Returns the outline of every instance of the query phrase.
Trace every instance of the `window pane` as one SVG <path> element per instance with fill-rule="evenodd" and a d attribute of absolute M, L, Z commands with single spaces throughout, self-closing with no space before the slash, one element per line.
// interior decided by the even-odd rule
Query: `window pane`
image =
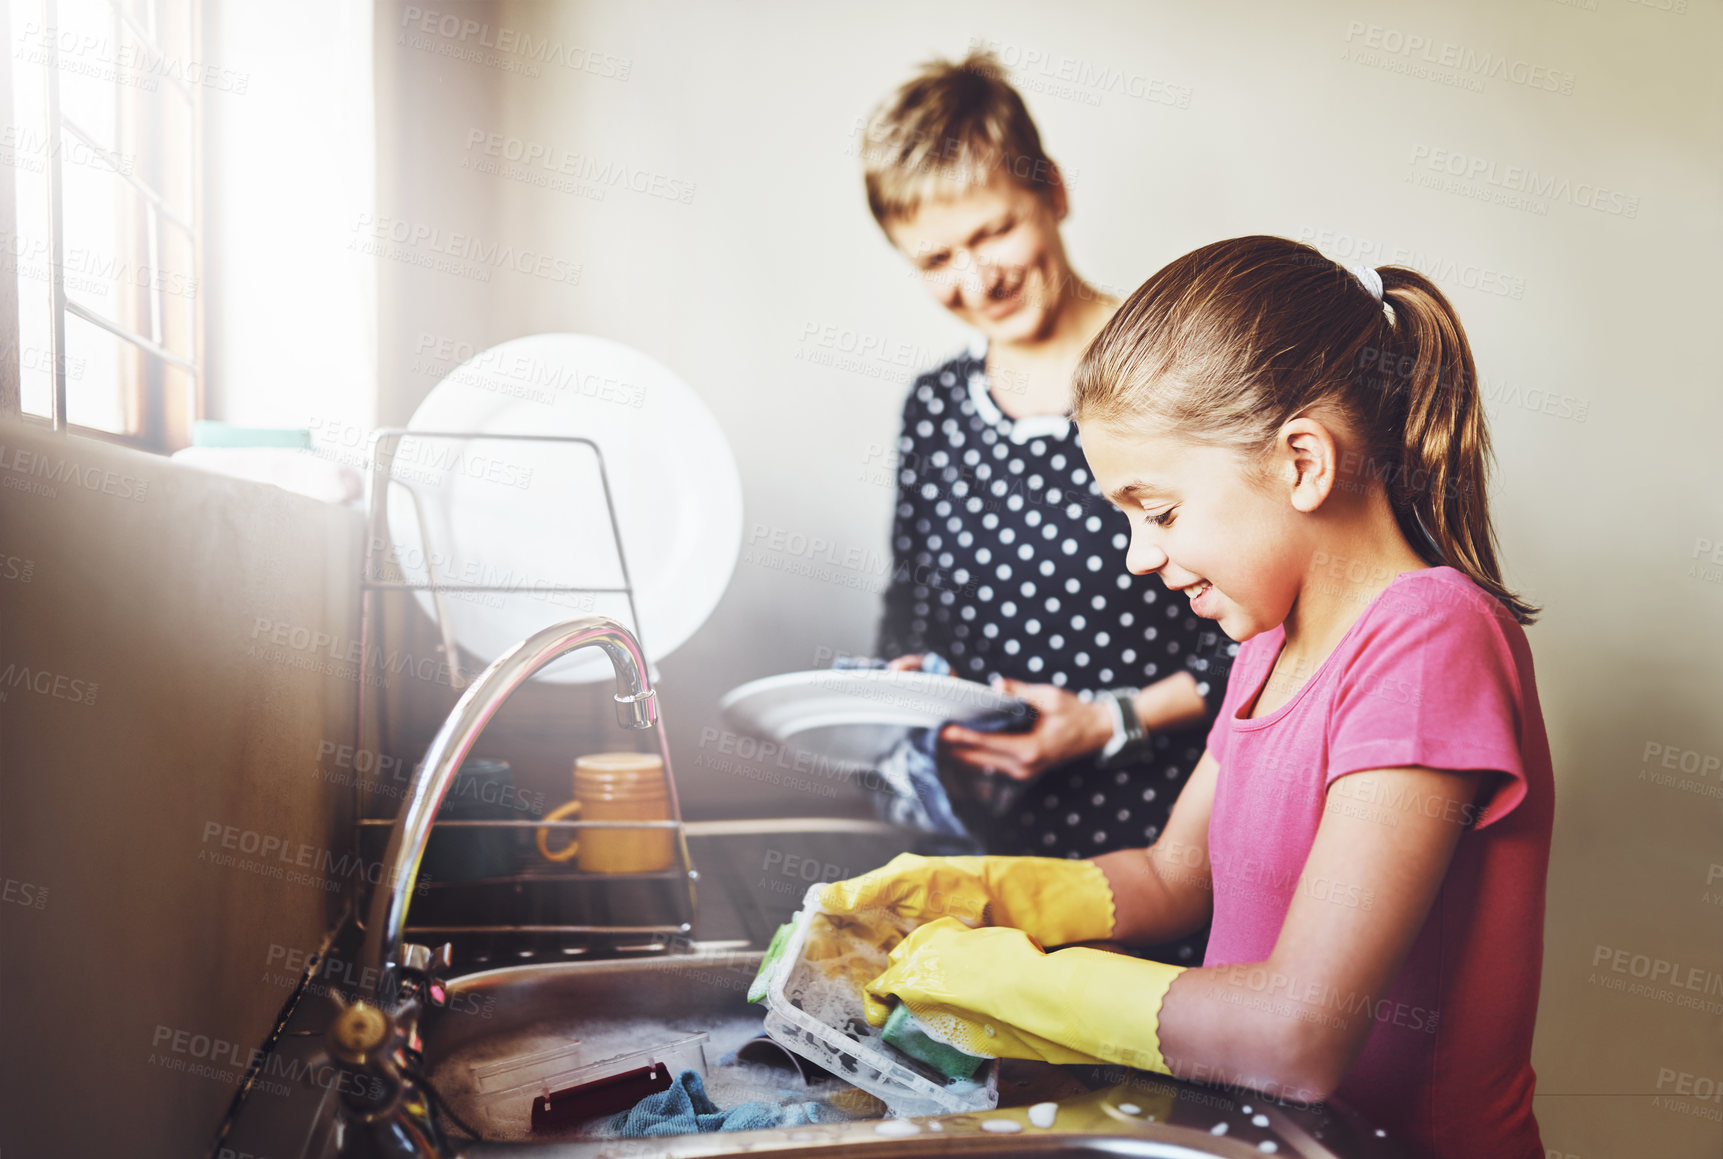
<path fill-rule="evenodd" d="M 190 423 L 200 415 L 200 400 L 197 396 L 197 382 L 190 373 L 170 365 L 164 364 L 159 367 L 162 386 L 161 394 L 167 425 L 171 428 L 177 426 L 189 429 Z"/>
<path fill-rule="evenodd" d="M 126 297 L 120 291 L 136 274 L 130 255 L 122 250 L 119 215 L 121 211 L 120 178 L 87 166 L 62 164 L 62 207 L 63 269 L 67 297 L 104 317 L 131 328 L 132 322 L 122 307 Z"/>
<path fill-rule="evenodd" d="M 49 357 L 46 198 L 46 132 L 43 64 L 53 43 L 42 31 L 39 7 L 15 3 L 11 7 L 10 43 L 12 47 L 14 120 L 5 145 L 15 187 L 17 222 L 13 235 L 5 239 L 4 260 L 17 273 L 20 308 L 20 334 L 19 338 L 21 406 L 26 413 L 47 416 L 50 410 L 51 380 Z"/>
<path fill-rule="evenodd" d="M 134 381 L 141 366 L 141 356 L 135 348 L 80 318 L 68 316 L 66 323 L 67 398 L 68 420 L 73 424 L 116 433 L 127 433 L 140 429 L 141 420 L 132 401 L 119 388 L 119 383 Z"/>
<path fill-rule="evenodd" d="M 46 33 L 39 32 L 35 41 L 37 48 L 57 47 L 60 61 L 60 99 L 62 115 L 91 134 L 103 147 L 112 150 L 116 142 L 115 99 L 117 85 L 149 82 L 130 66 L 135 50 L 128 47 L 112 8 L 98 0 L 63 1 L 58 6 L 58 30 L 51 40 Z M 36 26 L 40 25 L 39 9 L 27 3 L 21 7 L 34 10 Z"/>

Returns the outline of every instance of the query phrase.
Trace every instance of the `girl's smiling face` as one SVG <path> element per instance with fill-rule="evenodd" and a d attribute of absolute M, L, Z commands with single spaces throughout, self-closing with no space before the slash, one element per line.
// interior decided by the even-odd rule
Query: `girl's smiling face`
<path fill-rule="evenodd" d="M 1259 478 L 1235 452 L 1159 433 L 1098 422 L 1081 425 L 1082 446 L 1097 484 L 1106 498 L 1125 513 L 1132 527 L 1126 563 L 1133 575 L 1158 574 L 1168 588 L 1190 599 L 1194 614 L 1214 620 L 1229 637 L 1240 642 L 1283 623 L 1298 597 L 1310 549 L 1309 480 L 1293 456 L 1271 455 L 1267 478 Z"/>

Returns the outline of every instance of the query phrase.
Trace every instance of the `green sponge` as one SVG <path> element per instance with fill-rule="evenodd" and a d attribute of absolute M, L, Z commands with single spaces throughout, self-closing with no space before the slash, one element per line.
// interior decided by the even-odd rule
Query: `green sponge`
<path fill-rule="evenodd" d="M 953 1080 L 969 1080 L 984 1061 L 984 1057 L 973 1055 L 931 1037 L 904 1004 L 899 1003 L 892 1011 L 882 1031 L 882 1040 L 905 1054 L 929 1066 Z"/>
<path fill-rule="evenodd" d="M 746 999 L 752 1003 L 764 1003 L 772 980 L 792 933 L 794 923 L 785 923 L 778 928 L 769 944 L 755 978 L 750 985 Z"/>

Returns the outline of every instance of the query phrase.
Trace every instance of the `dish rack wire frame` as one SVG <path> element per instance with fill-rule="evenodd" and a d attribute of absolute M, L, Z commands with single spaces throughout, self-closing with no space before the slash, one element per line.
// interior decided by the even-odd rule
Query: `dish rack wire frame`
<path fill-rule="evenodd" d="M 360 665 L 356 707 L 359 748 L 365 748 L 374 637 L 380 634 L 376 605 L 382 592 L 430 591 L 450 687 L 458 691 L 468 684 L 461 671 L 460 652 L 445 607 L 444 593 L 521 593 L 519 584 L 447 584 L 438 582 L 425 512 L 415 488 L 405 484 L 425 550 L 425 582 L 379 579 L 376 566 L 378 551 L 394 544 L 387 533 L 387 498 L 394 479 L 392 467 L 402 439 L 526 442 L 586 446 L 596 458 L 603 498 L 622 579 L 622 587 L 532 586 L 533 594 L 620 594 L 625 596 L 636 641 L 645 655 L 636 603 L 602 449 L 594 440 L 579 436 L 409 430 L 405 428 L 379 428 L 371 434 L 367 458 L 365 541 L 360 567 Z M 532 880 L 565 880 L 596 884 L 647 878 L 681 878 L 682 919 L 675 924 L 589 925 L 508 923 L 407 926 L 406 935 L 488 934 L 569 935 L 608 937 L 647 934 L 688 941 L 692 939 L 699 875 L 690 858 L 661 710 L 653 726 L 664 771 L 670 818 L 664 821 L 508 820 L 433 821 L 432 828 L 595 829 L 671 829 L 676 863 L 670 870 L 635 874 L 604 874 L 572 870 L 559 874 L 534 875 Z M 353 792 L 354 844 L 357 856 L 363 857 L 362 829 L 395 825 L 395 819 L 365 818 L 361 779 L 355 776 Z M 515 876 L 474 881 L 475 885 L 511 886 L 524 878 Z"/>

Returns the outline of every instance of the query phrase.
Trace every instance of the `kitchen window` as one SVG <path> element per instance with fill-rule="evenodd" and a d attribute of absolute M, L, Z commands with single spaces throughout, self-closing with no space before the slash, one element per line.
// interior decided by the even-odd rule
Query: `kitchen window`
<path fill-rule="evenodd" d="M 165 453 L 188 444 L 191 423 L 203 413 L 203 179 L 200 149 L 204 88 L 220 80 L 202 62 L 202 0 L 27 0 L 11 5 L 13 115 L 0 144 L 15 172 L 16 225 L 7 239 L 6 261 L 17 280 L 19 409 L 63 428 Z"/>

